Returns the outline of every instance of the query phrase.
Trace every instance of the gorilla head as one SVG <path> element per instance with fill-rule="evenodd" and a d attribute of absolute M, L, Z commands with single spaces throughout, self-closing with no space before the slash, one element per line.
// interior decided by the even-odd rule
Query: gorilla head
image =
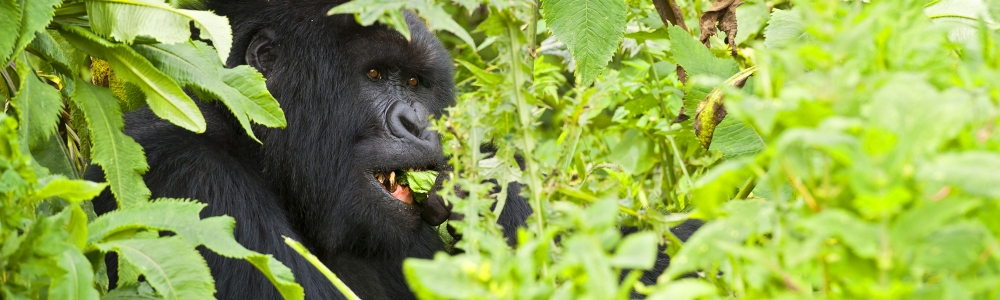
<path fill-rule="evenodd" d="M 286 114 L 288 125 L 284 130 L 257 128 L 262 142 L 262 167 L 284 199 L 282 204 L 297 228 L 320 249 L 333 252 L 350 251 L 356 254 L 396 254 L 414 241 L 417 231 L 429 229 L 420 222 L 420 203 L 412 203 L 412 197 L 382 184 L 396 171 L 414 169 L 437 169 L 444 161 L 438 136 L 429 127 L 429 117 L 438 116 L 454 102 L 453 70 L 449 55 L 419 19 L 407 12 L 406 21 L 411 31 L 411 40 L 384 26 L 361 27 L 351 15 L 326 16 L 327 11 L 338 4 L 330 1 L 293 1 L 257 1 L 236 5 L 222 1 L 212 2 L 209 8 L 230 18 L 234 33 L 234 47 L 228 62 L 229 66 L 247 64 L 260 70 L 267 80 L 267 86 Z"/>

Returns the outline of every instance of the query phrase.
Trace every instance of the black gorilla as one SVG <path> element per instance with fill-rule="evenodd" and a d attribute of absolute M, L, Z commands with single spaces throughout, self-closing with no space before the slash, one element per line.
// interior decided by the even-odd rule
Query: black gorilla
<path fill-rule="evenodd" d="M 400 269 L 405 257 L 429 258 L 444 245 L 430 224 L 440 224 L 448 213 L 435 196 L 428 205 L 407 203 L 392 196 L 374 177 L 394 170 L 423 169 L 441 170 L 447 166 L 437 134 L 429 129 L 428 116 L 438 116 L 455 100 L 451 57 L 422 22 L 409 13 L 405 19 L 411 30 L 411 41 L 383 26 L 362 27 L 349 15 L 325 16 L 326 11 L 343 1 L 275 0 L 218 0 L 207 3 L 208 8 L 229 17 L 235 38 L 227 66 L 250 65 L 265 75 L 268 88 L 285 111 L 288 127 L 283 130 L 254 127 L 262 145 L 248 138 L 233 115 L 219 102 L 199 103 L 208 124 L 206 133 L 196 134 L 156 118 L 147 107 L 126 115 L 126 133 L 143 146 L 151 169 L 143 177 L 154 197 L 193 198 L 209 204 L 202 216 L 229 215 L 237 219 L 236 239 L 249 249 L 273 255 L 290 268 L 310 299 L 338 299 L 342 297 L 325 277 L 283 243 L 282 235 L 301 241 L 363 299 L 413 299 Z M 215 279 L 218 299 L 275 299 L 281 296 L 251 264 L 202 251 Z M 525 200 L 512 192 L 499 221 L 508 235 L 532 213 Z M 99 214 L 111 211 L 117 205 L 107 190 L 93 201 Z M 103 171 L 95 165 L 87 170 L 86 179 L 104 182 Z M 109 269 L 116 266 L 115 258 L 108 256 Z M 112 285 L 117 280 L 115 271 L 110 271 Z"/>

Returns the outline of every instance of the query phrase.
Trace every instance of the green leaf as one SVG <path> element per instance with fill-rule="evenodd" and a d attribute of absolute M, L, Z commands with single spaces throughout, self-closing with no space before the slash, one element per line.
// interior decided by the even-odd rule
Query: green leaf
<path fill-rule="evenodd" d="M 284 114 L 277 101 L 270 93 L 267 89 L 263 75 L 253 68 L 245 65 L 241 65 L 233 68 L 221 69 L 222 78 L 225 83 L 233 88 L 225 98 L 228 99 L 239 99 L 244 102 L 244 113 L 254 122 L 268 127 L 277 128 L 285 128 L 286 124 L 286 120 Z M 241 95 L 232 92 L 237 92 Z"/>
<path fill-rule="evenodd" d="M 0 1 L 0 27 L 5 29 L 0 31 L 0 62 L 5 64 L 12 55 L 19 36 L 19 32 L 21 15 L 21 9 L 17 1 L 9 0 Z"/>
<path fill-rule="evenodd" d="M 474 298 L 479 295 L 485 295 L 489 292 L 477 284 L 476 279 L 466 275 L 459 266 L 483 266 L 482 261 L 469 256 L 450 256 L 442 252 L 437 252 L 434 260 L 411 258 L 407 258 L 403 263 L 403 272 L 413 292 L 421 299 L 462 299 Z M 474 267 L 473 270 L 477 271 L 480 269 Z"/>
<path fill-rule="evenodd" d="M 28 46 L 36 54 L 48 63 L 53 66 L 55 70 L 65 75 L 71 75 L 74 73 L 67 57 L 63 50 L 49 32 L 44 30 L 36 32 L 35 37 Z"/>
<path fill-rule="evenodd" d="M 45 141 L 54 133 L 60 116 L 59 112 L 63 105 L 62 98 L 58 90 L 45 83 L 35 75 L 34 71 L 28 67 L 25 62 L 17 61 L 18 74 L 21 79 L 20 86 L 16 95 L 10 103 L 17 111 L 20 129 L 20 137 L 29 147 Z"/>
<path fill-rule="evenodd" d="M 36 36 L 35 32 L 43 31 L 53 18 L 55 7 L 62 3 L 62 0 L 21 0 L 22 10 L 22 18 L 19 30 L 19 35 L 16 43 L 14 47 L 15 54 L 29 44 Z"/>
<path fill-rule="evenodd" d="M 627 6 L 624 1 L 618 0 L 548 0 L 541 3 L 542 14 L 553 34 L 569 48 L 576 63 L 576 74 L 580 81 L 580 86 L 589 86 L 603 70 L 623 39 L 625 29 Z"/>
<path fill-rule="evenodd" d="M 917 242 L 949 224 L 954 223 L 956 218 L 960 217 L 982 204 L 978 201 L 967 200 L 958 198 L 951 201 L 928 202 L 921 206 L 906 211 L 900 215 L 892 225 L 891 230 L 891 235 L 899 244 L 899 246 L 905 246 Z"/>
<path fill-rule="evenodd" d="M 915 266 L 928 268 L 933 271 L 963 271 L 972 266 L 986 250 L 986 240 L 989 233 L 979 224 L 962 223 L 946 226 L 928 238 L 925 243 L 919 245 L 917 249 L 917 256 L 914 262 Z"/>
<path fill-rule="evenodd" d="M 212 58 L 212 51 L 209 46 L 199 41 L 174 45 L 157 44 L 133 46 L 134 50 L 148 59 L 155 67 L 174 79 L 180 85 L 193 88 L 204 100 L 217 99 L 226 104 L 250 137 L 259 142 L 253 133 L 250 121 L 270 127 L 284 128 L 286 124 L 284 115 L 277 102 L 267 90 L 263 76 L 251 67 L 243 65 L 230 69 L 226 69 Z"/>
<path fill-rule="evenodd" d="M 656 233 L 647 231 L 632 234 L 625 237 L 619 245 L 609 263 L 613 266 L 622 268 L 648 270 L 654 266 L 657 255 L 657 242 L 658 238 Z"/>
<path fill-rule="evenodd" d="M 200 38 L 211 40 L 218 51 L 214 51 L 222 62 L 226 62 L 231 49 L 232 41 L 232 32 L 227 18 L 208 11 L 199 11 L 173 8 L 162 1 L 152 0 L 93 0 L 86 3 L 92 30 L 100 35 L 113 38 L 118 41 L 130 44 L 139 36 L 148 36 L 166 44 L 182 43 L 188 41 L 191 35 L 189 25 L 192 20 L 196 27 L 200 29 Z"/>
<path fill-rule="evenodd" d="M 663 288 L 651 293 L 647 299 L 654 300 L 676 300 L 699 299 L 710 299 L 710 296 L 716 295 L 716 288 L 711 284 L 703 280 L 691 279 L 683 279 L 667 283 Z"/>
<path fill-rule="evenodd" d="M 996 170 L 1000 169 L 1000 156 L 993 152 L 977 151 L 967 151 L 969 152 L 944 154 L 930 162 L 919 166 L 917 177 L 928 187 L 926 191 L 933 193 L 946 186 L 957 189 L 965 194 L 992 199 L 1000 198 L 1000 181 L 996 176 Z"/>
<path fill-rule="evenodd" d="M 417 8 L 423 18 L 429 21 L 428 24 L 429 29 L 434 30 L 442 30 L 450 32 L 456 35 L 464 42 L 473 48 L 476 47 L 475 41 L 467 31 L 453 19 L 452 15 L 445 11 L 443 6 L 437 5 L 430 1 L 426 1 L 425 4 L 430 4 Z"/>
<path fill-rule="evenodd" d="M 423 194 L 427 194 L 433 186 L 439 173 L 437 171 L 410 171 L 404 173 L 403 182 L 407 183 L 407 184 L 414 193 Z"/>
<path fill-rule="evenodd" d="M 107 187 L 107 183 L 97 183 L 84 180 L 71 180 L 61 175 L 54 175 L 38 180 L 44 187 L 35 191 L 29 201 L 38 201 L 52 197 L 59 197 L 71 203 L 77 203 L 85 200 L 89 200 L 101 193 Z"/>
<path fill-rule="evenodd" d="M 668 31 L 670 38 L 671 46 L 670 51 L 675 62 L 683 67 L 689 76 L 702 75 L 714 76 L 723 79 L 729 78 L 738 72 L 739 68 L 733 59 L 725 59 L 714 56 L 711 51 L 695 38 L 686 31 L 677 26 L 669 26 Z"/>
<path fill-rule="evenodd" d="M 769 48 L 780 48 L 803 37 L 805 33 L 805 24 L 798 12 L 794 10 L 788 10 L 774 9 L 767 26 L 764 31 L 765 42 L 765 46 Z"/>
<path fill-rule="evenodd" d="M 754 129 L 748 126 L 736 118 L 729 117 L 722 120 L 715 129 L 713 136 L 711 145 L 708 149 L 717 150 L 723 153 L 727 159 L 735 159 L 747 156 L 755 155 L 764 150 L 766 146 L 763 140 Z"/>
<path fill-rule="evenodd" d="M 196 250 L 183 241 L 179 236 L 150 239 L 137 239 L 115 240 L 95 244 L 100 250 L 105 252 L 112 251 L 117 252 L 120 259 L 126 260 L 137 267 L 145 277 L 146 281 L 161 295 L 166 299 L 211 299 L 215 293 L 214 282 L 206 263 Z"/>
<path fill-rule="evenodd" d="M 111 66 L 116 76 L 136 85 L 146 94 L 149 107 L 158 116 L 176 125 L 197 133 L 204 132 L 206 126 L 204 118 L 200 111 L 192 100 L 175 81 L 157 69 L 148 61 L 126 45 L 108 41 L 82 28 L 68 25 L 60 27 L 65 39 L 77 47 L 94 56 L 107 60 Z"/>
<path fill-rule="evenodd" d="M 879 248 L 879 229 L 874 225 L 869 223 L 846 211 L 838 209 L 828 209 L 803 221 L 802 225 L 812 230 L 814 234 L 813 238 L 826 237 L 832 237 L 842 241 L 858 255 L 865 258 L 874 258 L 878 252 Z"/>
<path fill-rule="evenodd" d="M 125 208 L 144 203 L 149 197 L 150 193 L 141 176 L 148 168 L 142 147 L 131 138 L 125 135 L 122 130 L 124 126 L 120 109 L 110 90 L 92 85 L 78 78 L 72 99 L 83 112 L 89 126 L 93 147 L 91 153 L 92 162 L 101 166 L 111 190 L 117 200 L 119 208 Z"/>
<path fill-rule="evenodd" d="M 49 299 L 63 299 L 67 300 L 84 299 L 96 299 L 100 296 L 94 286 L 93 269 L 87 258 L 76 248 L 68 248 L 57 257 L 57 264 L 65 272 L 59 276 L 52 277 L 52 280 L 49 291 Z"/>
<path fill-rule="evenodd" d="M 143 229 L 174 232 L 192 247 L 202 245 L 222 256 L 238 259 L 245 259 L 261 271 L 286 299 L 303 299 L 303 290 L 295 281 L 291 270 L 270 255 L 261 254 L 247 249 L 237 243 L 233 236 L 235 220 L 228 216 L 222 216 L 199 219 L 199 213 L 207 205 L 201 202 L 172 199 L 158 199 L 146 205 L 125 208 L 107 213 L 99 217 L 89 225 L 88 243 L 96 243 L 119 232 Z"/>

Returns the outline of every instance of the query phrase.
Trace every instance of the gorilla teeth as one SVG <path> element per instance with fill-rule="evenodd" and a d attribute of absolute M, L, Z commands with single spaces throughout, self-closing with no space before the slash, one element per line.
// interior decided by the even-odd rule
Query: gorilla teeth
<path fill-rule="evenodd" d="M 397 183 L 397 176 L 396 171 L 389 171 L 391 172 L 375 173 L 374 172 L 373 177 L 387 192 L 391 193 L 396 190 L 396 189 L 401 183 Z"/>

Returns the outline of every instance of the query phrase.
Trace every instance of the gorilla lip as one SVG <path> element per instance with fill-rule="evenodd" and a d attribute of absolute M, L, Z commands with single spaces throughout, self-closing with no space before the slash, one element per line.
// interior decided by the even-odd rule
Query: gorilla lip
<path fill-rule="evenodd" d="M 402 175 L 403 171 L 394 171 L 374 173 L 373 176 L 374 180 L 379 183 L 384 190 L 395 199 L 407 204 L 414 204 L 414 197 L 412 192 L 405 182 L 397 182 L 397 172 Z"/>

